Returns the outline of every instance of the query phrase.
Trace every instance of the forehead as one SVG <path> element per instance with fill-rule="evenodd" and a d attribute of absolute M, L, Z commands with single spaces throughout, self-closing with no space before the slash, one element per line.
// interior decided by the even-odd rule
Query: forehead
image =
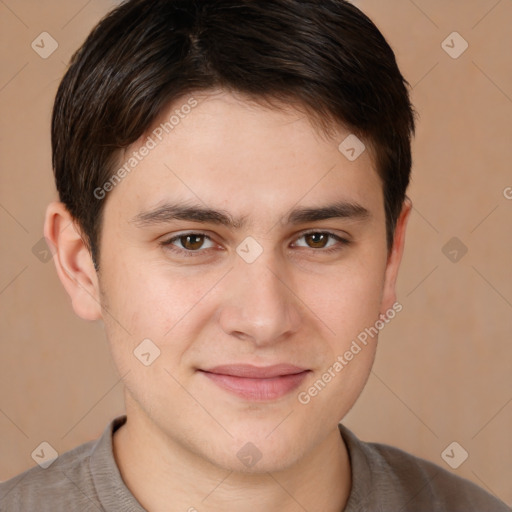
<path fill-rule="evenodd" d="M 286 110 L 266 107 L 225 92 L 220 93 L 184 96 L 163 112 L 155 124 L 143 137 L 124 152 L 118 163 L 119 167 L 128 162 L 136 163 L 110 193 L 109 201 L 126 210 L 130 214 L 153 208 L 170 199 L 185 201 L 191 200 L 233 212 L 239 215 L 268 215 L 289 209 L 295 204 L 344 201 L 364 203 L 367 209 L 378 208 L 382 200 L 381 184 L 371 155 L 366 149 L 352 162 L 340 149 L 340 144 L 351 135 L 349 131 L 340 127 L 332 137 L 327 137 L 317 129 L 303 112 L 290 106 Z"/>

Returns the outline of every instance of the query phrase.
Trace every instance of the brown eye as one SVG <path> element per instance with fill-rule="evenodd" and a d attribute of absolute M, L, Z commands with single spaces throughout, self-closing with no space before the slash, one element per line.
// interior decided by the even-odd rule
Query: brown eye
<path fill-rule="evenodd" d="M 300 247 L 306 249 L 311 249 L 320 254 L 330 253 L 340 251 L 345 247 L 351 244 L 350 240 L 347 239 L 330 232 L 312 231 L 302 234 L 293 245 L 296 247 Z"/>
<path fill-rule="evenodd" d="M 315 248 L 324 248 L 326 245 L 331 235 L 324 233 L 311 233 L 304 235 L 304 237 L 310 247 Z"/>
<path fill-rule="evenodd" d="M 200 232 L 190 232 L 186 233 L 182 233 L 160 243 L 165 248 L 180 256 L 195 256 L 204 255 L 208 250 L 213 248 L 215 244 L 208 235 Z"/>
<path fill-rule="evenodd" d="M 179 237 L 180 242 L 183 247 L 188 250 L 195 250 L 200 249 L 204 242 L 205 235 L 197 234 L 188 234 Z"/>

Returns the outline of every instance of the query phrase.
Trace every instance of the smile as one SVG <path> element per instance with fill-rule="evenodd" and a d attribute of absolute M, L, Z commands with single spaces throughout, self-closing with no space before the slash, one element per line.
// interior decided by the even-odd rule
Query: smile
<path fill-rule="evenodd" d="M 288 394 L 301 385 L 310 370 L 305 369 L 290 365 L 279 364 L 265 367 L 258 367 L 250 365 L 228 365 L 220 366 L 207 370 L 198 370 L 212 382 L 221 388 L 246 400 L 257 401 L 266 401 L 278 399 Z"/>

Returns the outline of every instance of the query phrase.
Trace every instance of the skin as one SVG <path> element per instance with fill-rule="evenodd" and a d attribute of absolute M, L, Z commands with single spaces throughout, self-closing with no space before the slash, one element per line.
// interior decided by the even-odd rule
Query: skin
<path fill-rule="evenodd" d="M 340 127 L 333 138 L 322 137 L 304 114 L 290 107 L 285 111 L 259 106 L 224 91 L 194 96 L 199 104 L 107 195 L 101 237 L 100 273 L 96 273 L 89 253 L 65 207 L 56 201 L 48 207 L 44 234 L 56 248 L 55 262 L 58 274 L 72 300 L 75 312 L 86 320 L 103 320 L 115 364 L 124 381 L 127 423 L 114 434 L 114 454 L 124 481 L 142 506 L 151 512 L 194 510 L 219 511 L 229 509 L 280 511 L 342 511 L 350 492 L 351 480 L 349 458 L 337 426 L 362 392 L 375 357 L 376 337 L 307 404 L 299 403 L 298 393 L 311 387 L 365 328 L 372 326 L 396 301 L 395 284 L 404 244 L 404 233 L 412 204 L 406 200 L 396 227 L 393 246 L 388 253 L 382 186 L 369 149 L 351 163 L 337 148 L 350 132 Z M 245 399 L 221 389 L 197 369 L 240 362 L 261 367 L 284 362 L 310 370 L 300 387 L 281 398 L 263 401 Z M 132 219 L 166 202 L 179 200 L 222 210 L 235 217 L 246 216 L 246 223 L 241 229 L 184 219 L 140 226 Z M 337 200 L 360 204 L 370 213 L 365 217 L 334 218 L 291 225 L 283 222 L 292 208 L 325 206 Z M 194 257 L 174 253 L 160 243 L 190 230 L 210 236 L 193 243 Z M 160 349 L 160 356 L 148 367 L 133 355 L 134 349 L 147 337 Z M 250 235 L 264 250 L 254 262 L 248 264 L 235 250 Z M 257 447 L 262 459 L 247 468 L 236 455 L 248 441 Z M 334 233 L 351 241 L 347 245 L 327 236 L 321 240 L 303 232 Z M 172 246 L 183 251 L 192 246 L 179 239 Z M 130 147 L 127 154 L 141 146 L 145 138 Z"/>

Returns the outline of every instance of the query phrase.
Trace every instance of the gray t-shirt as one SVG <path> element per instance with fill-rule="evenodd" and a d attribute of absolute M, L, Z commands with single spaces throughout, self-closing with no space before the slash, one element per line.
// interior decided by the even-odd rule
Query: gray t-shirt
<path fill-rule="evenodd" d="M 510 508 L 476 485 L 449 472 L 434 464 L 387 445 L 362 442 L 343 425 L 339 425 L 340 433 L 347 446 L 351 462 L 352 474 L 352 487 L 345 512 L 511 512 Z M 145 512 L 123 481 L 113 455 L 112 434 L 127 420 L 125 415 L 116 418 L 109 423 L 99 439 L 85 443 L 61 455 L 46 469 L 36 466 L 0 484 L 0 512 L 55 512 L 62 511 L 99 512 Z"/>

